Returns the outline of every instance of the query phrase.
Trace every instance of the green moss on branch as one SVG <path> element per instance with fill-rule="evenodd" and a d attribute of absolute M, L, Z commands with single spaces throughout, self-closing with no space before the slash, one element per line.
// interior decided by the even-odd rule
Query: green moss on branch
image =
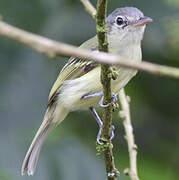
<path fill-rule="evenodd" d="M 111 104 L 105 108 L 104 107 L 102 120 L 103 122 L 102 139 L 104 143 L 103 148 L 104 153 L 104 157 L 106 168 L 107 179 L 110 180 L 116 180 L 118 175 L 119 175 L 119 171 L 115 168 L 114 159 L 112 150 L 113 146 L 111 141 L 110 140 L 112 121 L 112 106 L 111 102 L 112 100 L 111 83 L 111 79 L 112 75 L 111 74 L 111 70 L 109 65 L 101 65 L 101 82 L 103 86 L 103 93 L 104 95 L 103 104 Z M 98 47 L 99 51 L 109 52 L 108 51 L 108 45 L 106 28 L 106 24 L 107 4 L 107 0 L 98 0 L 97 7 L 96 23 L 96 27 L 98 39 Z"/>

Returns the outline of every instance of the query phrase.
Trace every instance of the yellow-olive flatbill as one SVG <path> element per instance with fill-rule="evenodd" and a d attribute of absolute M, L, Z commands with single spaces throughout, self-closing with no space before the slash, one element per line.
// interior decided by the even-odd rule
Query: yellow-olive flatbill
<path fill-rule="evenodd" d="M 100 64 L 93 61 L 85 61 L 87 60 L 72 57 L 63 68 L 53 86 L 49 96 L 49 101 L 43 122 L 34 138 L 26 155 L 22 167 L 22 176 L 26 173 L 33 176 L 36 166 L 41 147 L 48 133 L 55 127 L 63 121 L 69 112 L 84 109 L 89 109 L 96 119 L 100 127 L 96 142 L 100 143 L 100 138 L 102 126 L 102 123 L 94 108 L 94 107 L 98 105 L 103 96 L 102 87 L 100 80 Z M 151 18 L 145 16 L 139 9 L 132 7 L 126 7 L 124 8 L 119 8 L 112 12 L 107 18 L 107 35 L 109 46 L 109 52 L 112 53 L 119 54 L 124 59 L 130 60 L 134 62 L 139 62 L 142 60 L 141 45 L 141 40 L 142 40 L 146 24 L 153 21 Z M 111 66 L 118 74 L 117 79 L 111 81 L 111 85 L 113 94 L 113 100 L 116 101 L 115 93 L 118 93 L 129 81 L 132 77 L 136 75 L 137 71 L 130 69 L 122 68 L 119 66 Z M 97 37 L 95 36 L 82 44 L 79 48 L 86 48 L 92 51 L 98 51 Z M 111 139 L 113 136 L 113 132 L 111 132 Z M 101 106 L 103 106 L 101 102 Z"/>

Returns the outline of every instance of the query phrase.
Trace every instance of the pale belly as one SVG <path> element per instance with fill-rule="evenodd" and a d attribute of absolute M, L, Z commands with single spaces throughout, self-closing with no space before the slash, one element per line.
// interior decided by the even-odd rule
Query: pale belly
<path fill-rule="evenodd" d="M 102 86 L 100 80 L 100 67 L 96 68 L 87 74 L 79 78 L 72 80 L 66 81 L 63 86 L 61 90 L 61 92 L 59 96 L 59 103 L 62 103 L 65 107 L 71 111 L 79 110 L 80 109 L 84 109 L 88 108 L 92 106 L 97 106 L 101 98 L 101 96 L 91 97 L 85 99 L 81 97 L 83 97 L 86 95 L 97 93 L 102 91 Z M 116 80 L 112 80 L 111 84 L 112 92 L 117 93 L 121 90 L 120 89 L 124 87 L 128 82 L 137 72 L 136 70 L 131 70 L 122 68 L 121 70 L 121 68 L 117 70 L 118 72 L 118 77 Z"/>

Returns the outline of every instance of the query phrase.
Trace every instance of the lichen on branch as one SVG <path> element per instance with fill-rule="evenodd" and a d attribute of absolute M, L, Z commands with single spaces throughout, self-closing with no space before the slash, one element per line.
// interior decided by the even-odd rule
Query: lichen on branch
<path fill-rule="evenodd" d="M 106 105 L 108 104 L 108 106 L 104 107 L 102 119 L 103 123 L 102 138 L 104 149 L 104 158 L 106 167 L 106 171 L 107 179 L 110 180 L 116 180 L 118 175 L 119 175 L 119 171 L 115 168 L 113 153 L 112 149 L 113 147 L 110 137 L 112 129 L 112 107 L 111 103 L 112 99 L 111 84 L 111 73 L 110 66 L 105 64 L 101 65 L 101 81 L 103 88 L 103 93 L 104 97 L 103 100 L 103 104 Z M 98 40 L 98 47 L 99 51 L 108 52 L 108 44 L 107 37 L 106 24 L 107 4 L 107 0 L 98 0 L 97 4 L 96 25 L 97 34 Z"/>

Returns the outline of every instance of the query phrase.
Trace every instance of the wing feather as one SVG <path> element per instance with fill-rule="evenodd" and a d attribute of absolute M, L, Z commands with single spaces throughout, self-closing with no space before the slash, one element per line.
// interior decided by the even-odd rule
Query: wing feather
<path fill-rule="evenodd" d="M 65 66 L 64 66 L 59 75 L 50 92 L 49 97 L 49 101 L 48 105 L 50 105 L 54 100 L 56 96 L 56 94 L 58 90 L 63 84 L 65 80 L 68 80 L 77 78 L 82 76 L 90 71 L 99 65 L 99 64 L 95 63 L 97 62 L 82 59 L 78 58 L 71 57 Z M 97 44 L 96 35 L 95 37 L 89 40 L 82 44 L 79 48 L 84 48 L 89 49 L 93 51 L 95 51 L 99 48 L 97 48 Z"/>

